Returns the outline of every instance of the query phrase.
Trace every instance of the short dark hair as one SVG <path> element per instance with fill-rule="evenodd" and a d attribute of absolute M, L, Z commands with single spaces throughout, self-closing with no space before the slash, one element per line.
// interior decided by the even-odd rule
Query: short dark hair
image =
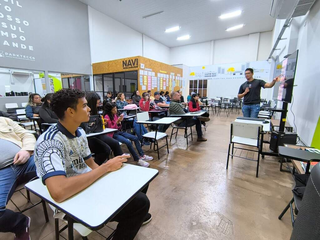
<path fill-rule="evenodd" d="M 55 112 L 59 119 L 63 120 L 65 116 L 65 112 L 69 107 L 72 108 L 76 110 L 78 102 L 78 99 L 85 97 L 85 93 L 83 91 L 76 89 L 62 89 L 53 94 L 51 103 L 51 107 L 54 112 Z"/>
<path fill-rule="evenodd" d="M 250 71 L 253 75 L 254 71 L 252 68 L 251 68 L 248 68 L 244 71 Z"/>

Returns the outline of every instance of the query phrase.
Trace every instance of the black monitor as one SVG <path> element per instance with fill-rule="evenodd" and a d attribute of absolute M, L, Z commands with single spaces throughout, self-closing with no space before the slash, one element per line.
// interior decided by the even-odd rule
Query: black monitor
<path fill-rule="evenodd" d="M 286 59 L 283 60 L 282 64 L 281 77 L 280 84 L 278 92 L 278 100 L 288 103 L 291 103 L 293 90 L 294 82 L 295 75 L 298 57 L 298 50 L 293 53 L 289 55 Z"/>

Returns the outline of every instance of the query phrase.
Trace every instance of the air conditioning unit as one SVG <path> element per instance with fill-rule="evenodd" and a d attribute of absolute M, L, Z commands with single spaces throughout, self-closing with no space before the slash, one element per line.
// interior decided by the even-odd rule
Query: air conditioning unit
<path fill-rule="evenodd" d="M 311 8 L 313 4 L 314 4 L 316 0 L 272 0 L 270 15 L 271 16 L 278 19 L 287 19 L 291 17 L 296 17 L 305 15 Z"/>

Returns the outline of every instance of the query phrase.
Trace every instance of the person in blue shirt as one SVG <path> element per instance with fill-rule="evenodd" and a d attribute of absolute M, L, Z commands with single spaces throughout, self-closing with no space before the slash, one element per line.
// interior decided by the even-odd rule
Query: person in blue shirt
<path fill-rule="evenodd" d="M 39 112 L 42 104 L 41 100 L 41 96 L 39 94 L 35 93 L 29 95 L 29 99 L 28 104 L 25 109 L 26 111 L 26 117 L 29 118 L 35 117 L 39 117 Z"/>

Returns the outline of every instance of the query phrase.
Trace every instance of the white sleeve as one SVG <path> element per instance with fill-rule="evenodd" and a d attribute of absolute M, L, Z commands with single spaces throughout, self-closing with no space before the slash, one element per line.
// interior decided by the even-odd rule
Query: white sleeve
<path fill-rule="evenodd" d="M 45 184 L 45 180 L 50 177 L 55 176 L 62 175 L 66 176 L 65 167 L 64 169 L 65 161 L 64 162 L 65 156 L 64 147 L 61 141 L 55 139 L 53 140 L 44 140 L 38 143 L 35 149 L 35 161 L 37 169 L 37 175 L 42 178 L 43 183 Z"/>

